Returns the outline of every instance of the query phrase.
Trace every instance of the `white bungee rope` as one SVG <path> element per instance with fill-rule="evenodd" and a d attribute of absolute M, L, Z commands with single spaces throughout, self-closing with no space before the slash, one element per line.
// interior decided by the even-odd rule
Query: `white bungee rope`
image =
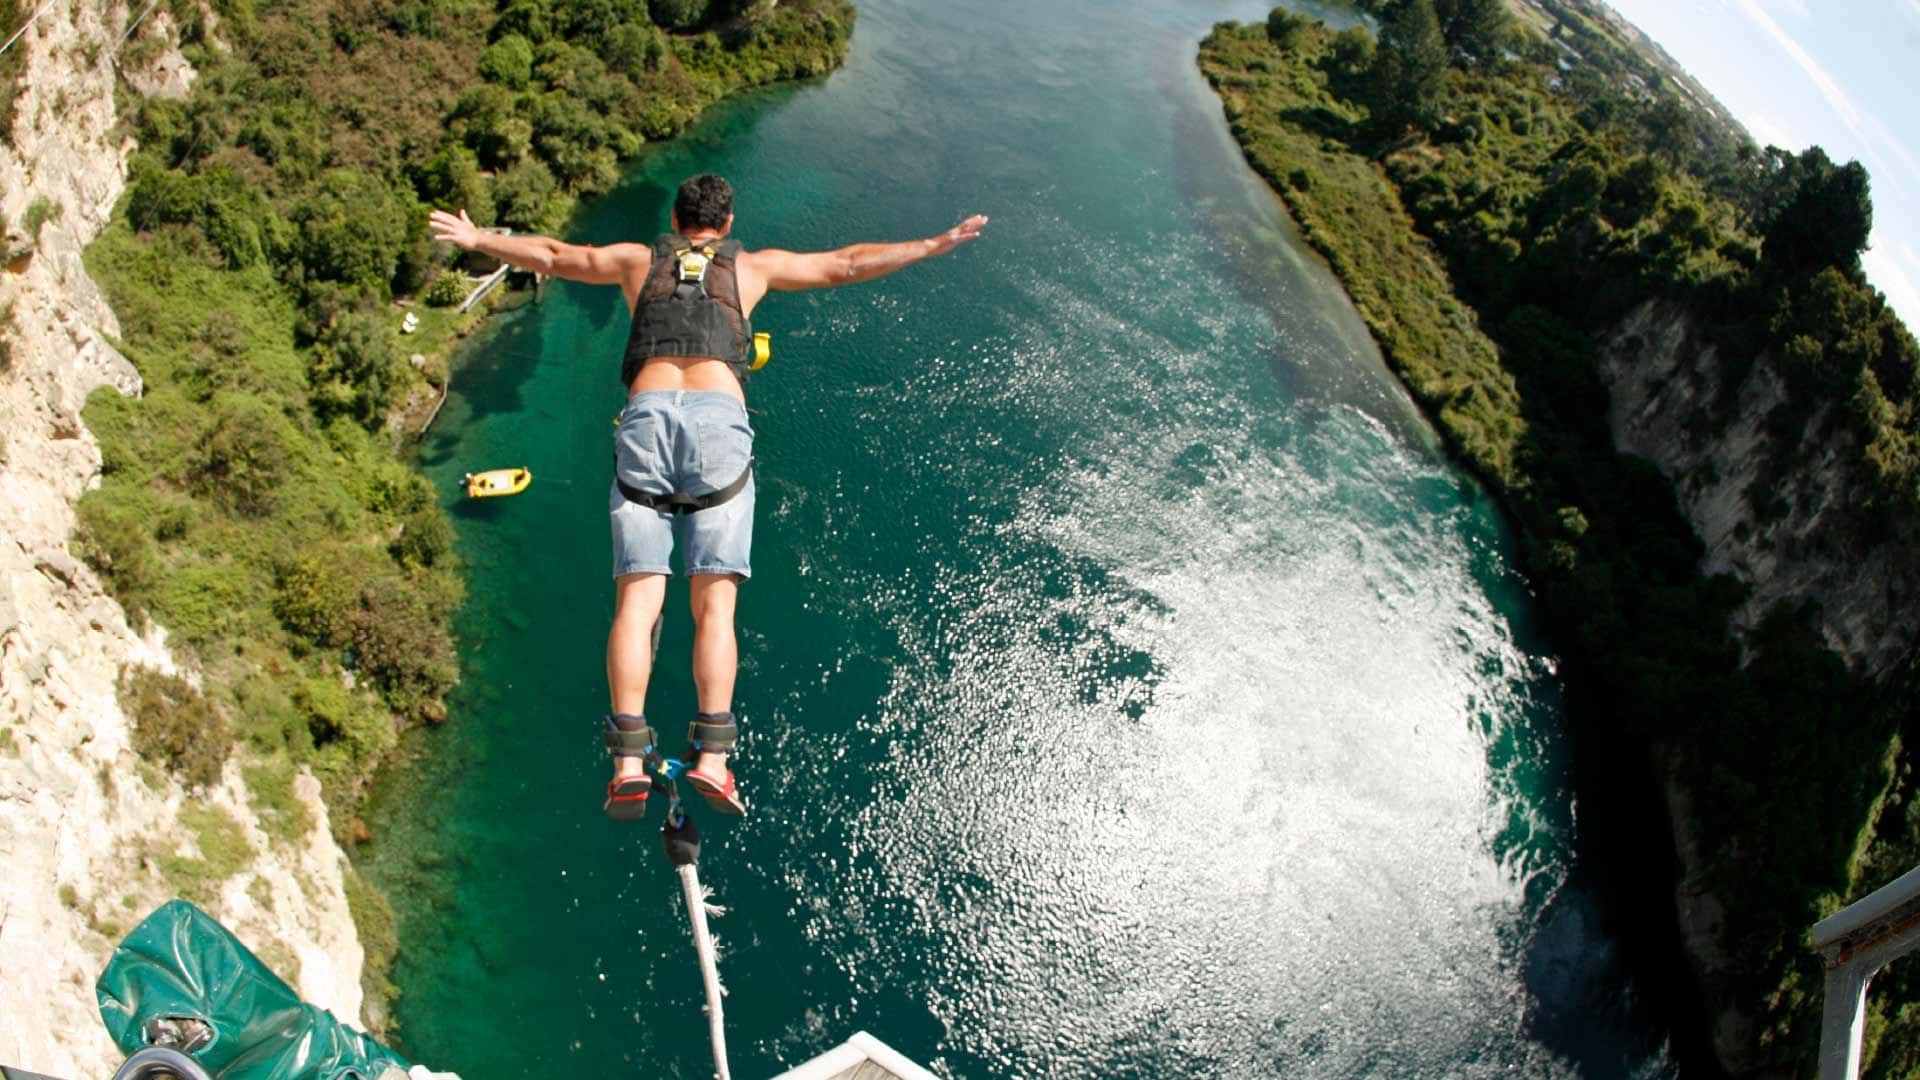
<path fill-rule="evenodd" d="M 688 863 L 677 867 L 692 926 L 705 992 L 707 1018 L 718 1080 L 731 1080 L 725 1043 L 722 999 L 727 994 L 718 977 L 716 947 L 707 923 L 708 916 L 720 917 L 725 909 L 709 902 L 711 891 L 700 885 L 696 864 Z"/>

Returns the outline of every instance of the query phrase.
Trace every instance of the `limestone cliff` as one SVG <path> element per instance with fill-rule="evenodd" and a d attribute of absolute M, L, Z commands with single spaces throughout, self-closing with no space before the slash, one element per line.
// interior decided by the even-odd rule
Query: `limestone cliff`
<path fill-rule="evenodd" d="M 1916 640 L 1909 604 L 1920 591 L 1920 541 L 1909 515 L 1881 515 L 1868 508 L 1878 496 L 1858 464 L 1864 450 L 1856 427 L 1831 404 L 1802 417 L 1792 404 L 1789 382 L 1772 356 L 1727 358 L 1713 345 L 1695 317 L 1679 305 L 1657 299 L 1637 306 L 1601 343 L 1601 372 L 1609 390 L 1609 423 L 1617 449 L 1652 461 L 1671 483 L 1682 511 L 1705 548 L 1703 572 L 1731 575 L 1749 590 L 1734 618 L 1736 631 L 1749 633 L 1777 606 L 1812 608 L 1812 627 L 1853 672 L 1875 682 L 1896 675 L 1913 660 Z M 1726 932 L 1729 905 L 1739 902 L 1716 889 L 1714 868 L 1726 855 L 1698 836 L 1693 793 L 1676 756 L 1656 748 L 1654 765 L 1664 790 L 1679 873 L 1673 896 L 1681 939 L 1712 1018 L 1712 1042 L 1722 1065 L 1738 1076 L 1775 1067 L 1764 1048 L 1754 1002 L 1740 999 L 1737 974 L 1747 957 Z"/>
<path fill-rule="evenodd" d="M 1920 541 L 1909 525 L 1892 527 L 1863 508 L 1874 498 L 1859 470 L 1850 467 L 1862 456 L 1859 438 L 1831 406 L 1790 427 L 1770 422 L 1788 404 L 1788 384 L 1771 357 L 1729 365 L 1686 312 L 1669 302 L 1649 301 L 1636 308 L 1602 344 L 1602 372 L 1610 390 L 1610 422 L 1617 448 L 1653 461 L 1667 477 L 1707 552 L 1704 572 L 1730 574 L 1752 590 L 1735 618 L 1739 630 L 1750 630 L 1778 604 L 1817 603 L 1816 625 L 1828 646 L 1858 673 L 1877 679 L 1895 670 L 1914 653 L 1916 627 L 1904 612 L 1920 591 Z M 1741 374 L 1730 386 L 1729 371 Z"/>
<path fill-rule="evenodd" d="M 12 47 L 28 54 L 10 145 L 0 147 L 0 200 L 16 257 L 0 275 L 0 311 L 11 305 L 7 360 L 0 375 L 0 746 L 0 985 L 0 1063 L 71 1077 L 108 1076 L 119 1060 L 98 1019 L 91 987 L 117 936 L 172 892 L 162 864 L 222 867 L 202 846 L 209 821 L 226 823 L 227 854 L 242 852 L 238 870 L 209 879 L 203 903 L 312 1001 L 358 1023 L 362 954 L 343 894 L 344 855 L 333 842 L 316 781 L 301 775 L 294 788 L 312 826 L 296 840 L 263 831 L 234 761 L 213 791 L 191 794 L 133 753 L 116 687 L 125 664 L 173 669 L 160 628 L 139 635 L 71 548 L 75 500 L 97 480 L 101 455 L 80 416 L 87 394 L 103 384 L 137 396 L 140 376 L 110 344 L 118 329 L 112 312 L 83 269 L 81 250 L 102 229 L 124 185 L 129 144 L 114 133 L 115 44 L 135 12 L 123 5 L 54 0 Z M 179 92 L 192 72 L 169 47 L 132 78 L 143 92 Z M 167 22 L 149 20 L 140 33 L 169 35 Z"/>

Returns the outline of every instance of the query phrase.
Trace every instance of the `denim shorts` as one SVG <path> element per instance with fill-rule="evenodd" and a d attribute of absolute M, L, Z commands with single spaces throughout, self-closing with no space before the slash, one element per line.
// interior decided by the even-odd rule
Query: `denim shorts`
<path fill-rule="evenodd" d="M 743 404 L 731 395 L 712 391 L 646 391 L 630 397 L 620 416 L 614 442 L 617 477 L 640 492 L 706 494 L 725 488 L 739 477 L 751 461 L 754 434 Z M 669 562 L 677 538 L 682 545 L 686 573 L 749 576 L 756 485 L 751 478 L 738 494 L 720 505 L 681 516 L 628 501 L 615 482 L 609 493 L 614 577 L 638 573 L 671 574 Z"/>

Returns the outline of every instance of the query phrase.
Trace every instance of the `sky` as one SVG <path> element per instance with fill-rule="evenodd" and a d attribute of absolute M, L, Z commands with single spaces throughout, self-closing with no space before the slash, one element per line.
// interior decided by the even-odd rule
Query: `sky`
<path fill-rule="evenodd" d="M 1817 143 L 1837 162 L 1858 160 L 1869 170 L 1875 225 L 1863 263 L 1867 274 L 1910 328 L 1920 332 L 1920 107 L 1920 0 L 1603 0 L 1659 44 L 1745 125 L 1757 142 L 1799 151 Z"/>

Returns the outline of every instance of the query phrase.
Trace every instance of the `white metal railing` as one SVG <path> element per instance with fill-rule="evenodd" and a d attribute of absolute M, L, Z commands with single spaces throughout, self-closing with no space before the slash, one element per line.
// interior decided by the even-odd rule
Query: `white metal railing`
<path fill-rule="evenodd" d="M 1867 986 L 1876 972 L 1890 962 L 1920 947 L 1920 866 L 1811 927 L 1813 944 L 1825 957 L 1826 974 L 1819 1071 L 1820 1080 L 1854 1080 L 1858 1075 Z"/>

